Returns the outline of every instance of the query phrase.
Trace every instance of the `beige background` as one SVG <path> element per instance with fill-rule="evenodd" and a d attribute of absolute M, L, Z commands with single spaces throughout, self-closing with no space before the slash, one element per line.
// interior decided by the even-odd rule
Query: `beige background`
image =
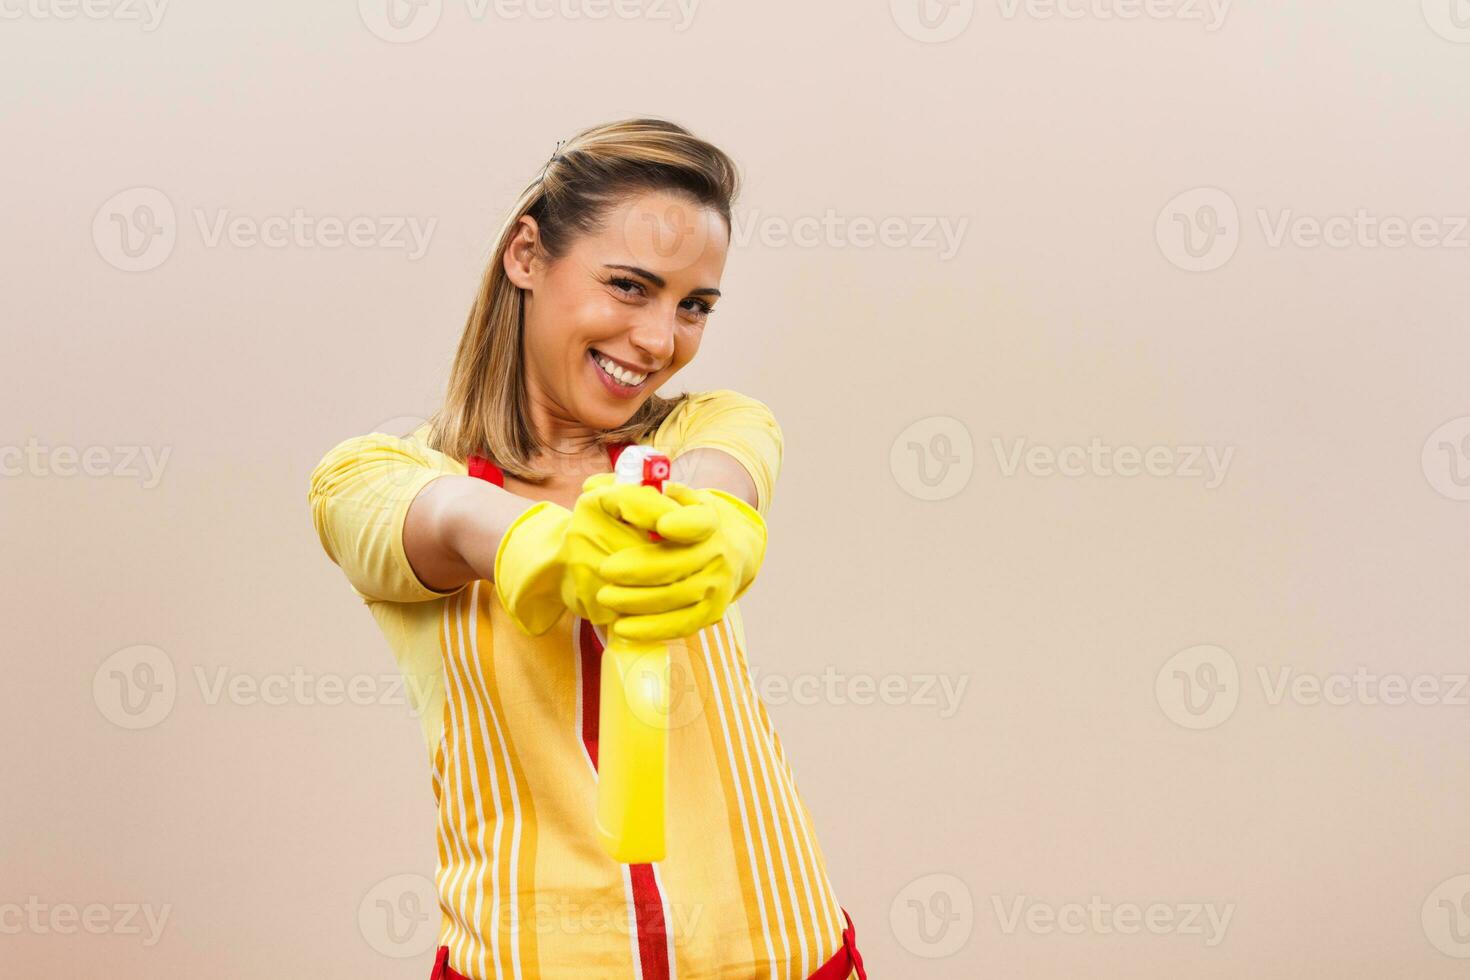
<path fill-rule="evenodd" d="M 56 0 L 15 0 L 0 11 L 5 200 L 0 530 L 5 552 L 5 792 L 0 808 L 0 974 L 424 978 L 429 955 L 402 957 L 380 906 L 432 872 L 432 799 L 417 727 L 404 705 L 322 704 L 311 685 L 273 705 L 214 691 L 218 680 L 359 682 L 392 700 L 387 646 L 319 548 L 306 511 L 306 474 L 336 440 L 432 410 L 498 217 L 563 136 L 592 123 L 646 112 L 676 119 L 733 153 L 748 178 L 739 213 L 756 233 L 732 250 L 722 303 L 684 388 L 733 387 L 769 402 L 788 437 L 763 579 L 744 603 L 754 662 L 874 977 L 1463 977 L 1470 948 L 1467 727 L 1468 491 L 1467 270 L 1470 46 L 1443 3 L 1235 4 L 1212 31 L 1208 6 L 1158 0 L 1138 19 L 1106 19 L 1106 0 L 1073 3 L 1073 18 L 997 0 L 932 7 L 927 30 L 910 5 L 704 1 L 681 31 L 676 7 L 626 0 L 639 17 L 592 20 L 579 5 L 545 18 L 446 0 L 426 37 L 395 40 L 372 3 L 170 4 L 151 30 L 106 0 L 63 20 Z M 1099 445 L 1230 449 L 1225 478 L 1006 470 L 1015 440 L 1059 449 Z M 436 221 L 426 254 L 302 239 L 278 248 L 208 239 L 220 212 L 255 223 L 297 211 L 320 218 Z M 1366 231 L 1341 248 L 1272 239 L 1279 220 L 1356 214 L 1429 219 L 1453 245 L 1376 247 Z M 813 246 L 781 244 L 780 229 L 831 210 L 835 223 L 895 218 L 888 245 L 832 230 Z M 176 686 L 130 716 L 118 697 L 140 662 L 171 669 Z M 1128 913 L 1067 911 L 1092 900 L 1159 907 L 1160 934 L 1124 934 Z M 144 223 L 148 204 L 163 236 L 130 261 L 114 217 Z M 1322 677 L 1344 705 L 1276 691 L 1282 673 Z M 1190 271 L 1178 216 L 1222 232 Z M 947 259 L 920 231 L 930 218 L 968 224 Z M 169 914 L 158 941 L 128 930 L 127 905 Z M 1183 923 L 1190 902 L 1230 911 L 1224 935 Z M 770 680 L 810 684 L 828 674 L 815 698 L 792 699 Z M 1427 704 L 1371 704 L 1416 681 Z M 157 482 L 129 455 L 169 452 Z M 93 902 L 96 936 L 69 920 Z M 860 703 L 868 684 L 898 703 Z M 933 700 L 965 684 L 952 713 Z"/>

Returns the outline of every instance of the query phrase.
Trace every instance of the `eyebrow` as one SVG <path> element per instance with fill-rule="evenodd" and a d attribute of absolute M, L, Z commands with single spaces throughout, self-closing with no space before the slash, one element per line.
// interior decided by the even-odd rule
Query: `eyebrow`
<path fill-rule="evenodd" d="M 659 288 L 664 288 L 667 284 L 663 278 L 656 274 L 638 267 L 618 264 L 605 264 L 603 268 L 623 270 L 637 275 L 647 279 Z M 712 287 L 702 287 L 691 291 L 689 295 L 708 295 L 718 297 L 723 295 L 719 289 Z"/>

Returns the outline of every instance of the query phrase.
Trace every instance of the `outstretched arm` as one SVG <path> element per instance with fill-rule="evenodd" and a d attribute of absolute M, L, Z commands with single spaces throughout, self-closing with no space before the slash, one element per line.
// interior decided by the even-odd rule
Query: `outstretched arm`
<path fill-rule="evenodd" d="M 673 459 L 672 480 L 694 488 L 723 490 L 765 513 L 769 508 L 783 456 L 783 436 L 772 412 L 764 403 L 734 391 L 720 390 L 692 395 L 654 440 L 654 445 Z"/>
<path fill-rule="evenodd" d="M 408 508 L 403 528 L 404 552 L 418 578 L 432 590 L 455 590 L 476 579 L 493 580 L 495 558 L 506 530 L 536 501 L 522 498 L 481 479 L 465 476 L 443 476 L 425 485 Z"/>
<path fill-rule="evenodd" d="M 437 599 L 475 579 L 492 577 L 495 552 L 506 529 L 534 503 L 464 474 L 463 466 L 417 441 L 375 433 L 346 440 L 328 452 L 312 473 L 309 495 L 314 525 L 329 557 L 341 567 L 355 590 L 369 600 L 410 602 Z"/>
<path fill-rule="evenodd" d="M 725 491 L 754 507 L 758 502 L 755 482 L 744 465 L 733 456 L 721 450 L 709 448 L 698 448 L 685 453 L 674 460 L 671 467 L 671 479 L 686 486 L 698 489 L 716 489 Z"/>

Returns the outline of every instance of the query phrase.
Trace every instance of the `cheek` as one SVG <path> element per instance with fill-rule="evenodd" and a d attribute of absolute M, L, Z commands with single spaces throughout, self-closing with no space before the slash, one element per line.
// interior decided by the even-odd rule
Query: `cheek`
<path fill-rule="evenodd" d="M 564 349 L 577 330 L 577 325 L 583 315 L 576 304 L 569 304 L 558 294 L 547 290 L 544 298 L 538 298 L 534 319 L 534 325 L 528 324 L 525 342 L 528 348 L 533 347 L 542 355 L 554 357 Z"/>
<path fill-rule="evenodd" d="M 681 328 L 676 332 L 675 339 L 674 365 L 677 369 L 689 363 L 696 355 L 702 339 L 703 329 L 699 327 Z"/>
<path fill-rule="evenodd" d="M 593 343 L 617 336 L 628 329 L 625 308 L 613 298 L 593 295 L 567 307 L 564 318 L 566 339 L 573 342 Z"/>
<path fill-rule="evenodd" d="M 594 333 L 597 320 L 595 309 L 585 304 L 575 304 L 553 311 L 547 309 L 548 316 L 541 321 L 535 347 L 537 356 L 545 362 L 559 364 L 562 370 L 571 370 L 575 367 L 574 363 L 583 357 L 583 350 Z M 529 336 L 527 342 L 529 348 L 530 342 Z"/>
<path fill-rule="evenodd" d="M 549 334 L 559 340 L 573 340 L 604 327 L 616 316 L 616 301 L 598 286 L 553 279 L 546 284 L 539 321 Z"/>

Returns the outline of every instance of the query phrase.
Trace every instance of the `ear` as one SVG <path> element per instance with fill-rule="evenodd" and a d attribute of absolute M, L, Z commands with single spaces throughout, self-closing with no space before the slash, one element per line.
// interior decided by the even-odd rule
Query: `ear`
<path fill-rule="evenodd" d="M 525 290 L 531 290 L 533 282 L 533 264 L 539 249 L 539 227 L 535 219 L 528 215 L 522 215 L 504 252 L 503 261 L 505 273 L 513 285 Z"/>

